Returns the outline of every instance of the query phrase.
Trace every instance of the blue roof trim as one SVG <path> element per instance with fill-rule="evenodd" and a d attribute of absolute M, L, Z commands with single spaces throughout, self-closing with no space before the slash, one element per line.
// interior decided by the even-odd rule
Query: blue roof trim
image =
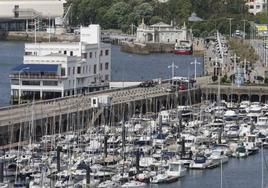
<path fill-rule="evenodd" d="M 14 73 L 22 71 L 23 72 L 40 73 L 42 72 L 57 73 L 58 69 L 58 67 L 59 65 L 42 64 L 41 64 L 23 64 L 19 65 L 13 68 L 11 72 Z"/>

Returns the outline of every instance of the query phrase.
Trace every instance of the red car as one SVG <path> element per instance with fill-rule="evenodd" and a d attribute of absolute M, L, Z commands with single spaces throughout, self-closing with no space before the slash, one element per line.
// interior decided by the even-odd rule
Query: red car
<path fill-rule="evenodd" d="M 180 84 L 179 86 L 179 90 L 186 90 L 186 86 L 184 84 Z"/>

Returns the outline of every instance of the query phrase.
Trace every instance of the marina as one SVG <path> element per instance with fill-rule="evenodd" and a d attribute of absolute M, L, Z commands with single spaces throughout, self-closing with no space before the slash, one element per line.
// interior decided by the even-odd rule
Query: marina
<path fill-rule="evenodd" d="M 16 41 L 0 41 L 0 188 L 119 188 L 217 188 L 268 188 L 268 99 L 267 40 L 268 26 L 263 12 L 268 3 L 258 1 L 227 1 L 215 3 L 207 0 L 197 1 L 178 1 L 162 0 L 132 1 L 78 0 L 31 0 L 15 1 L 0 0 L 0 39 Z"/>

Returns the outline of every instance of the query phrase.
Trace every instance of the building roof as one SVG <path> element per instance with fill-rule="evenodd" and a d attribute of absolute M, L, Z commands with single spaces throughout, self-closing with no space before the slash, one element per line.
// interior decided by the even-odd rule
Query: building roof
<path fill-rule="evenodd" d="M 189 18 L 188 16 L 188 21 L 190 22 L 194 22 L 203 21 L 203 19 L 197 16 L 197 15 L 194 11 Z"/>
<path fill-rule="evenodd" d="M 160 23 L 157 23 L 153 25 L 149 26 L 152 27 L 172 27 L 172 26 L 167 24 L 163 22 L 158 22 Z"/>
<path fill-rule="evenodd" d="M 39 73 L 43 72 L 50 73 L 57 73 L 58 69 L 58 67 L 59 65 L 42 64 L 41 64 L 21 64 L 13 68 L 11 72 L 13 73 L 22 72 Z"/>

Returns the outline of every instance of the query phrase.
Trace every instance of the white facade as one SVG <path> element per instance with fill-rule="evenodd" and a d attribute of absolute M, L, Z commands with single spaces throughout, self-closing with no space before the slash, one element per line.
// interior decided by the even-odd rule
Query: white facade
<path fill-rule="evenodd" d="M 62 96 L 86 92 L 102 87 L 107 86 L 111 78 L 111 45 L 107 44 L 101 43 L 98 37 L 100 37 L 100 29 L 98 25 L 92 25 L 89 27 L 81 28 L 81 41 L 76 43 L 69 43 L 65 42 L 59 43 L 36 43 L 38 44 L 31 43 L 25 45 L 25 54 L 23 64 L 59 65 L 59 71 L 56 76 L 53 77 L 53 80 L 57 81 L 57 84 L 52 87 L 46 87 L 42 84 L 44 79 L 38 79 L 41 83 L 40 85 L 28 86 L 21 85 L 23 80 L 27 74 L 29 79 L 35 79 L 35 75 L 31 77 L 31 73 L 27 73 L 27 70 L 23 71 L 26 75 L 21 76 L 20 85 L 14 84 L 11 85 L 11 90 L 21 90 L 17 92 L 20 96 L 22 90 L 23 91 L 39 90 L 41 100 L 43 96 L 41 92 L 50 92 L 55 91 L 60 92 Z M 92 37 L 82 37 L 86 33 Z M 19 83 L 17 82 L 11 80 L 11 83 Z M 13 80 L 14 76 L 10 75 Z"/>
<path fill-rule="evenodd" d="M 187 30 L 186 26 L 181 27 L 183 28 L 179 28 L 175 27 L 171 22 L 171 25 L 166 24 L 161 22 L 150 26 L 148 26 L 142 22 L 137 29 L 136 42 L 145 44 L 148 43 L 167 43 L 174 44 L 182 40 L 187 40 Z"/>
<path fill-rule="evenodd" d="M 248 10 L 250 14 L 251 13 L 255 15 L 260 12 L 263 12 L 267 10 L 267 0 L 247 0 L 246 5 L 248 6 Z"/>
<path fill-rule="evenodd" d="M 44 18 L 51 17 L 49 18 L 62 17 L 64 13 L 63 3 L 64 5 L 65 1 L 59 0 L 0 0 L 0 19 L 11 19 L 15 17 L 14 13 L 14 9 L 17 8 L 23 10 L 33 10 L 34 12 L 38 12 Z"/>

